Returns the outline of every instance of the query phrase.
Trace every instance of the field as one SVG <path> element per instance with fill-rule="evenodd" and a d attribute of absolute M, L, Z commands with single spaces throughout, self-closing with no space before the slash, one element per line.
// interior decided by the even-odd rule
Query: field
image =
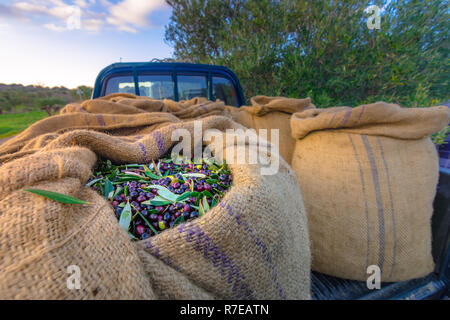
<path fill-rule="evenodd" d="M 33 123 L 46 117 L 47 113 L 44 111 L 33 111 L 26 113 L 4 114 L 0 114 L 0 138 L 5 138 L 17 134 L 25 129 Z"/>

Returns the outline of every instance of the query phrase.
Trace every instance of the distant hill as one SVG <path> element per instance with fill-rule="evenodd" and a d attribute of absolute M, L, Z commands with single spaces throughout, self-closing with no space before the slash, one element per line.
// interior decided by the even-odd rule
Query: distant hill
<path fill-rule="evenodd" d="M 47 87 L 31 85 L 26 86 L 19 84 L 0 84 L 0 113 L 16 113 L 40 110 L 44 106 L 50 105 L 61 106 L 71 102 L 81 100 L 76 90 L 79 88 L 82 92 L 81 96 L 83 100 L 91 98 L 92 88 L 84 86 L 81 86 L 75 89 L 70 89 L 63 87 Z"/>

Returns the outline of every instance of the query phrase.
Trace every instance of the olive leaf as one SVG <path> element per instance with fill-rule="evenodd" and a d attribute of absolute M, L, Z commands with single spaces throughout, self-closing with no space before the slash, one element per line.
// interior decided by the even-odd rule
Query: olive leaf
<path fill-rule="evenodd" d="M 177 198 L 180 197 L 169 190 L 165 187 L 158 185 L 150 185 L 146 188 L 155 189 L 159 190 L 158 191 L 158 195 L 170 201 L 175 202 L 177 201 Z"/>
<path fill-rule="evenodd" d="M 187 173 L 183 174 L 180 174 L 184 177 L 182 178 L 187 177 L 202 178 L 206 178 L 207 176 L 205 174 L 197 173 Z"/>
<path fill-rule="evenodd" d="M 179 196 L 177 197 L 176 202 L 181 202 L 187 199 L 191 196 L 191 192 L 187 191 L 188 192 L 185 192 Z"/>
<path fill-rule="evenodd" d="M 205 211 L 201 202 L 200 201 L 198 209 L 199 214 L 199 218 L 200 217 L 204 215 Z"/>
<path fill-rule="evenodd" d="M 88 202 L 78 199 L 74 197 L 59 193 L 46 190 L 32 188 L 24 189 L 24 191 L 25 191 L 39 195 L 47 198 L 61 203 L 72 204 L 93 204 Z"/>
<path fill-rule="evenodd" d="M 122 212 L 120 216 L 119 223 L 125 231 L 128 231 L 131 221 L 131 207 L 129 202 L 128 201 L 122 211 Z"/>
<path fill-rule="evenodd" d="M 207 200 L 206 196 L 204 196 L 202 203 L 203 208 L 205 213 L 209 211 L 210 209 L 210 207 Z"/>
<path fill-rule="evenodd" d="M 212 198 L 213 196 L 209 191 L 205 190 L 204 192 L 203 190 L 203 195 L 207 197 Z"/>
<path fill-rule="evenodd" d="M 89 187 L 90 187 L 99 181 L 103 179 L 104 178 L 99 178 L 94 180 L 93 180 L 89 182 L 84 186 Z"/>
<path fill-rule="evenodd" d="M 176 226 L 177 225 L 185 222 L 184 217 L 184 215 L 180 215 L 179 217 L 174 220 L 173 226 Z"/>
<path fill-rule="evenodd" d="M 104 196 L 106 199 L 110 198 L 110 193 L 112 196 L 111 192 L 114 192 L 114 188 L 110 180 L 108 179 L 105 180 L 104 192 Z"/>

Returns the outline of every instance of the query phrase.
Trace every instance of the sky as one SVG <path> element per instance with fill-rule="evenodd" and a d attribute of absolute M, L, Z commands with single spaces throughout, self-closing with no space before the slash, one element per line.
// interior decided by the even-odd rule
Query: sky
<path fill-rule="evenodd" d="M 114 62 L 148 61 L 154 58 L 171 58 L 173 50 L 164 42 L 164 27 L 169 21 L 171 10 L 163 0 L 0 0 L 0 83 L 17 83 L 27 85 L 63 86 L 73 88 L 82 85 L 93 86 L 96 77 L 100 70 Z"/>

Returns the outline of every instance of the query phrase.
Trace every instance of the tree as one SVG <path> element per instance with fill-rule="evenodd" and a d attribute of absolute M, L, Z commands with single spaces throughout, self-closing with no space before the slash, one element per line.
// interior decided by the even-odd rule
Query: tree
<path fill-rule="evenodd" d="M 450 18 L 446 0 L 392 0 L 381 12 L 381 29 L 368 30 L 367 23 L 368 14 L 363 10 L 373 3 L 383 8 L 383 1 L 349 0 L 345 1 L 325 0 L 189 0 L 166 0 L 173 10 L 170 22 L 166 28 L 165 40 L 174 47 L 175 58 L 200 63 L 225 65 L 236 72 L 242 83 L 246 97 L 259 94 L 298 97 L 311 96 L 318 106 L 353 105 L 380 100 L 390 101 L 410 106 L 430 105 L 434 99 L 441 100 L 448 97 L 449 38 Z"/>
<path fill-rule="evenodd" d="M 53 114 L 61 107 L 65 104 L 64 100 L 60 98 L 44 98 L 38 100 L 38 104 L 41 109 L 46 111 L 50 117 Z"/>
<path fill-rule="evenodd" d="M 85 86 L 80 86 L 75 89 L 72 89 L 70 93 L 71 93 L 72 98 L 75 100 L 80 100 L 80 96 L 77 92 L 81 92 L 81 100 L 83 100 L 90 99 L 90 98 L 92 94 L 92 88 Z"/>

